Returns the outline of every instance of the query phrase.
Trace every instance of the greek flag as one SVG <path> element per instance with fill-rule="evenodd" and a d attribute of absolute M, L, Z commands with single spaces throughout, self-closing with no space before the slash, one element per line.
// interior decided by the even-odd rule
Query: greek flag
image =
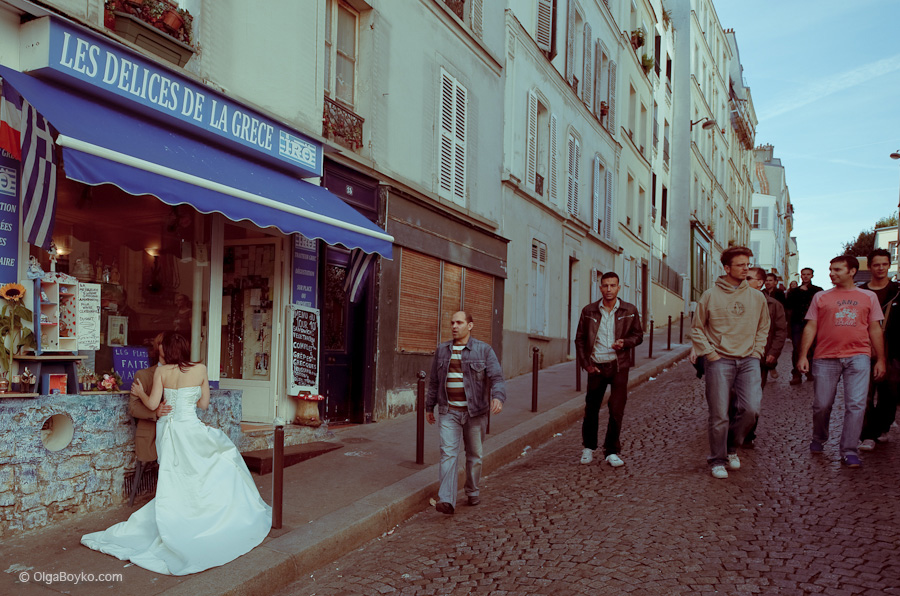
<path fill-rule="evenodd" d="M 55 216 L 56 196 L 57 155 L 55 141 L 58 133 L 37 110 L 8 83 L 4 81 L 0 95 L 0 146 L 21 162 L 21 177 L 19 185 L 19 193 L 24 231 L 29 242 L 46 250 L 50 247 Z M 17 140 L 20 146 L 14 146 Z"/>
<path fill-rule="evenodd" d="M 359 248 L 352 250 L 344 285 L 344 289 L 351 302 L 357 302 L 361 296 L 363 287 L 367 276 L 370 264 L 375 256 L 374 253 L 366 253 Z"/>

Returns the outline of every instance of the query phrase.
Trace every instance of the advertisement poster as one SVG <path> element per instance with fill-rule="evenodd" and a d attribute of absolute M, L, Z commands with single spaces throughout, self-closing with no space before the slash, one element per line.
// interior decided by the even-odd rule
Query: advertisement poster
<path fill-rule="evenodd" d="M 101 345 L 100 335 L 101 315 L 101 285 L 90 283 L 78 283 L 78 302 L 76 308 L 77 346 L 79 350 L 99 350 Z"/>
<path fill-rule="evenodd" d="M 305 306 L 311 308 L 316 308 L 317 271 L 318 266 L 317 241 L 309 239 L 300 234 L 295 234 L 292 267 L 292 293 L 291 302 L 296 305 Z"/>
<path fill-rule="evenodd" d="M 0 284 L 8 283 L 17 281 L 17 255 L 19 230 L 18 217 L 18 174 L 19 162 L 11 157 L 6 151 L 0 149 Z"/>

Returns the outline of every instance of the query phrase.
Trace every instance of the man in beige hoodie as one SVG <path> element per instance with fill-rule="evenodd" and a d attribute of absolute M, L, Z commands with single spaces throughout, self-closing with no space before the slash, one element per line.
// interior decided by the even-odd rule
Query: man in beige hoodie
<path fill-rule="evenodd" d="M 714 478 L 728 478 L 726 466 L 734 471 L 741 467 L 736 450 L 752 427 L 758 415 L 762 396 L 760 360 L 765 350 L 770 323 L 767 301 L 762 293 L 750 287 L 746 280 L 753 251 L 745 247 L 732 247 L 722 252 L 721 259 L 725 272 L 713 287 L 705 291 L 698 302 L 692 325 L 692 343 L 696 356 L 705 358 L 706 395 L 709 409 L 708 430 L 711 454 L 707 458 Z M 729 422 L 729 394 L 733 390 L 736 396 L 736 416 Z M 732 438 L 733 444 L 729 444 L 729 434 Z"/>

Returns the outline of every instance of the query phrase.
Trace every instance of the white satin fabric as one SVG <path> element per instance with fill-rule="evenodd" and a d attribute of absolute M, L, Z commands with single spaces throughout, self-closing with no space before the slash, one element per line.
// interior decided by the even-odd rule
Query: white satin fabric
<path fill-rule="evenodd" d="M 159 474 L 155 498 L 128 519 L 103 531 L 84 535 L 80 541 L 84 545 L 161 574 L 186 575 L 225 564 L 250 551 L 264 540 L 271 528 L 271 508 L 261 498 L 246 465 L 231 440 L 219 429 L 208 427 L 197 418 L 195 405 L 200 396 L 200 387 L 164 389 L 166 401 L 174 410 L 157 422 L 157 448 L 159 456 Z"/>

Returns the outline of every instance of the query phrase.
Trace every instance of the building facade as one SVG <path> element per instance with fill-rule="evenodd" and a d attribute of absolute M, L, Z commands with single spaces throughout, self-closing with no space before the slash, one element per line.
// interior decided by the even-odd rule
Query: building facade
<path fill-rule="evenodd" d="M 775 274 L 787 287 L 795 271 L 791 269 L 791 253 L 796 251 L 791 249 L 791 236 L 793 215 L 788 186 L 786 182 L 785 169 L 780 160 L 774 156 L 774 146 L 764 145 L 754 149 L 755 172 L 754 191 L 752 195 L 750 247 L 754 254 L 753 263 Z"/>

